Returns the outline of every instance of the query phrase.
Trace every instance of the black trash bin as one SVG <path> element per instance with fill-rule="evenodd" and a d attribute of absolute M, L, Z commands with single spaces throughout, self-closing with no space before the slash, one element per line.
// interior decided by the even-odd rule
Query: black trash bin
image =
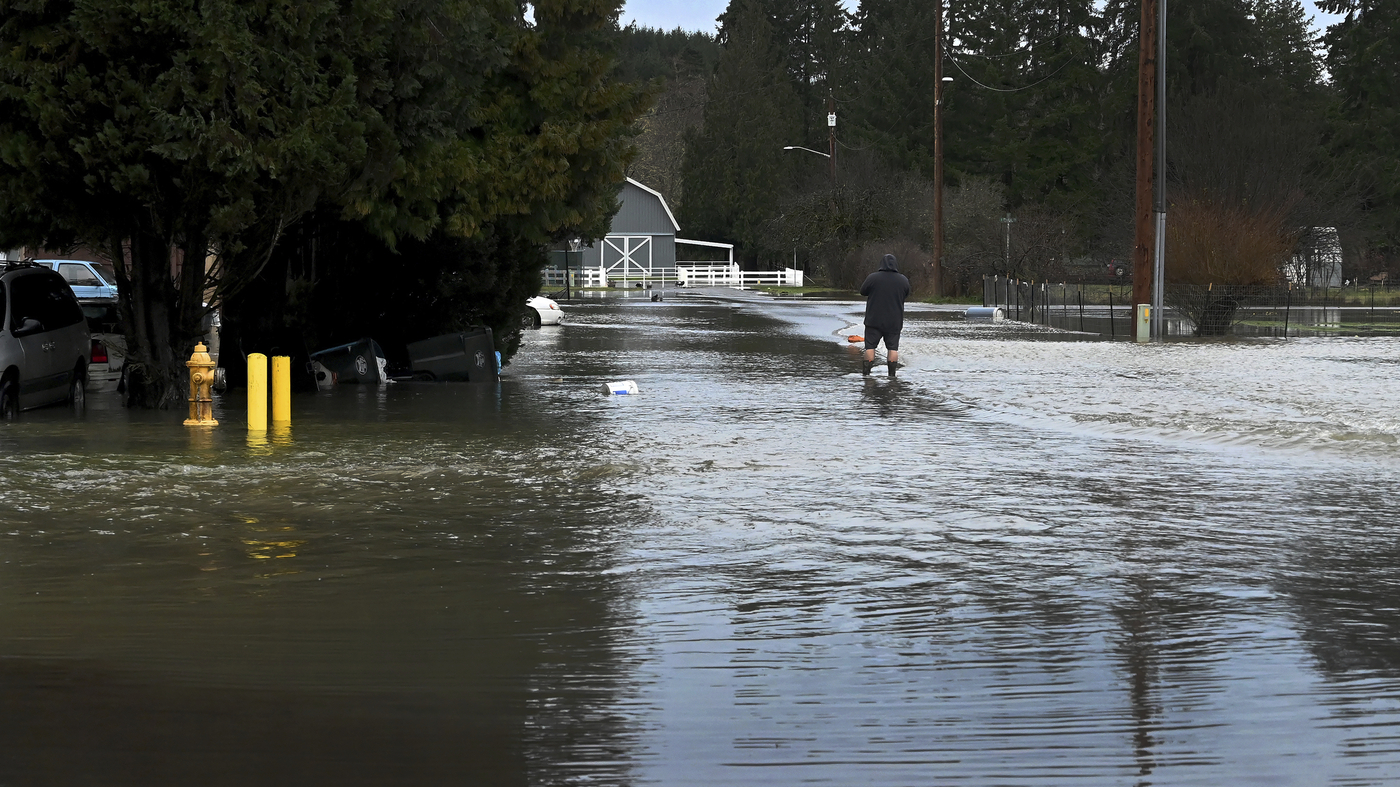
<path fill-rule="evenodd" d="M 493 335 L 490 327 L 478 326 L 467 331 L 439 336 L 411 343 L 407 347 L 414 376 L 427 376 L 440 381 L 492 382 L 498 380 L 498 372 Z"/>
<path fill-rule="evenodd" d="M 312 361 L 321 365 L 330 373 L 334 375 L 334 381 L 340 383 L 361 383 L 376 384 L 388 381 L 385 372 L 385 358 L 382 348 L 373 339 L 364 338 L 357 341 L 319 351 L 309 355 Z M 324 381 L 318 379 L 318 387 L 325 387 Z M 318 374 L 325 373 L 317 370 Z"/>

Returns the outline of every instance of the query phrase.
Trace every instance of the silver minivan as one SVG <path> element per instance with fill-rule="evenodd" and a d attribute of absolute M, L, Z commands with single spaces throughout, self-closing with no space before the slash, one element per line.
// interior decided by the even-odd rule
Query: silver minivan
<path fill-rule="evenodd" d="M 67 401 L 80 411 L 85 403 L 85 384 L 91 337 L 84 314 L 66 280 L 53 269 L 31 263 L 11 263 L 0 269 L 0 419 L 14 419 L 21 410 Z"/>

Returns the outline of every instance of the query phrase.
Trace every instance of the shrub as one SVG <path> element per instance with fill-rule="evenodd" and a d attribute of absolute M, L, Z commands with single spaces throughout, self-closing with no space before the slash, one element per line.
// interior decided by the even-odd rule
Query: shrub
<path fill-rule="evenodd" d="M 879 269 L 884 255 L 893 254 L 897 260 L 899 271 L 909 278 L 914 297 L 930 297 L 934 296 L 931 270 L 932 256 L 915 243 L 905 240 L 874 240 L 850 251 L 837 263 L 833 265 L 831 274 L 834 285 L 850 289 L 858 289 L 868 275 Z"/>
<path fill-rule="evenodd" d="M 1202 196 L 1171 204 L 1167 218 L 1164 302 L 1193 322 L 1197 336 L 1225 335 L 1231 331 L 1241 300 L 1238 294 L 1240 286 L 1277 285 L 1282 279 L 1282 266 L 1290 257 L 1297 241 L 1296 232 L 1288 229 L 1287 220 L 1290 206 L 1280 204 L 1261 206 L 1226 204 Z"/>

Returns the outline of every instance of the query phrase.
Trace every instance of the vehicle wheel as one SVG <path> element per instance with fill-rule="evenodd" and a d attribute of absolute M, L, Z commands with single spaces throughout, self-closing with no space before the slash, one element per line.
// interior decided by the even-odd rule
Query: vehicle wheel
<path fill-rule="evenodd" d="M 541 327 L 541 319 L 539 313 L 531 307 L 522 316 L 521 325 L 522 329 L 537 329 Z"/>
<path fill-rule="evenodd" d="M 84 371 L 80 365 L 74 372 L 70 385 L 68 398 L 68 402 L 75 415 L 82 415 L 85 411 L 85 376 Z"/>
<path fill-rule="evenodd" d="M 15 380 L 9 379 L 0 384 L 0 420 L 7 421 L 13 421 L 18 419 L 19 413 L 18 386 Z"/>

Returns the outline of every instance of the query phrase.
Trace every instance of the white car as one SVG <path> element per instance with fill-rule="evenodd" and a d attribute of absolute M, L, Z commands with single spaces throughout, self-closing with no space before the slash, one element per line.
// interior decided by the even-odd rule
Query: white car
<path fill-rule="evenodd" d="M 544 325 L 560 325 L 563 321 L 563 314 L 556 302 L 543 296 L 534 296 L 527 301 L 528 309 L 522 317 L 522 328 L 538 328 Z"/>
<path fill-rule="evenodd" d="M 91 338 L 91 355 L 88 367 L 88 387 L 94 391 L 113 390 L 123 390 L 120 384 L 124 372 L 126 344 L 119 311 L 115 299 L 80 302 L 88 327 Z"/>

